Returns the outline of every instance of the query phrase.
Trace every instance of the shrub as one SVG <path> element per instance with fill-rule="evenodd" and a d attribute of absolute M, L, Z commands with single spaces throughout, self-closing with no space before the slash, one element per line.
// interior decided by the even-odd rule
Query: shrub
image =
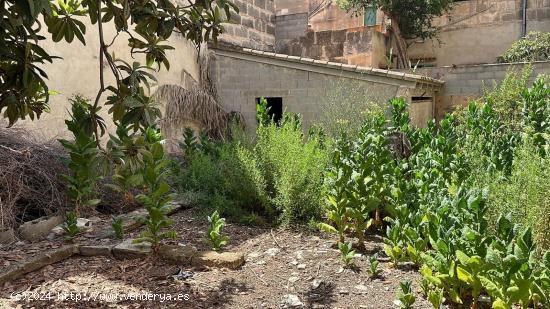
<path fill-rule="evenodd" d="M 82 207 L 92 207 L 98 204 L 100 200 L 95 198 L 95 194 L 94 190 L 97 182 L 100 178 L 98 171 L 99 162 L 98 155 L 97 142 L 93 133 L 94 130 L 92 124 L 91 115 L 94 108 L 87 100 L 80 96 L 75 96 L 70 99 L 71 105 L 71 119 L 65 121 L 68 129 L 73 135 L 72 141 L 62 139 L 58 140 L 69 153 L 69 158 L 68 167 L 71 173 L 68 175 L 61 175 L 67 184 L 67 190 L 69 198 L 73 201 L 76 215 L 78 215 Z M 104 124 L 100 118 L 99 124 Z M 104 131 L 104 125 L 100 128 Z"/>
<path fill-rule="evenodd" d="M 496 223 L 496 220 L 500 214 L 507 213 L 511 213 L 513 221 L 518 223 L 523 227 L 532 227 L 534 240 L 541 252 L 550 248 L 550 162 L 548 158 L 541 158 L 536 148 L 531 141 L 527 140 L 519 147 L 514 161 L 511 175 L 507 178 L 497 177 L 493 177 L 494 180 L 490 184 L 491 192 L 489 205 L 492 222 Z"/>
<path fill-rule="evenodd" d="M 266 197 L 264 181 L 260 171 L 253 151 L 245 146 L 247 142 L 241 139 L 236 139 L 226 142 L 209 140 L 203 135 L 200 140 L 200 147 L 195 147 L 193 151 L 187 152 L 187 163 L 179 174 L 175 178 L 175 182 L 180 192 L 184 192 L 187 196 L 192 198 L 194 202 L 202 204 L 208 208 L 217 210 L 224 215 L 245 222 L 253 221 L 256 213 L 267 215 L 271 214 L 271 209 Z"/>
<path fill-rule="evenodd" d="M 321 191 L 323 180 L 323 173 L 328 162 L 327 150 L 321 144 L 320 139 L 316 136 L 304 137 L 300 116 L 296 114 L 285 113 L 280 124 L 271 123 L 259 126 L 257 131 L 256 144 L 254 148 L 254 155 L 261 174 L 265 182 L 266 193 L 275 210 L 280 216 L 280 221 L 286 224 L 290 223 L 307 222 L 312 218 L 316 219 L 320 218 L 322 206 Z"/>
<path fill-rule="evenodd" d="M 524 37 L 513 43 L 509 49 L 499 58 L 499 62 L 505 63 L 550 60 L 550 32 L 530 32 Z"/>

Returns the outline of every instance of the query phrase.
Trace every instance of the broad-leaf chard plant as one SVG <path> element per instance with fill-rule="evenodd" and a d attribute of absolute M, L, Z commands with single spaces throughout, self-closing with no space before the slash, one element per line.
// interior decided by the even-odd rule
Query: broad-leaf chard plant
<path fill-rule="evenodd" d="M 222 231 L 225 224 L 225 219 L 221 218 L 217 210 L 212 213 L 212 215 L 208 216 L 209 228 L 207 232 L 207 239 L 210 244 L 215 251 L 220 251 L 223 247 L 227 245 L 229 241 L 229 237 L 225 235 L 222 235 Z"/>

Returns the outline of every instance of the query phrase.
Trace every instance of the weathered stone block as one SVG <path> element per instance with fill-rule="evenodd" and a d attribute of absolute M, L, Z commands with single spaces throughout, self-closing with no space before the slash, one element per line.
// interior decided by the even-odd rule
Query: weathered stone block
<path fill-rule="evenodd" d="M 260 8 L 265 9 L 266 7 L 266 0 L 254 0 L 254 5 Z"/>
<path fill-rule="evenodd" d="M 167 245 L 166 245 L 164 245 L 159 248 L 159 255 L 168 262 L 176 264 L 183 265 L 191 264 L 193 257 L 197 256 L 198 252 L 196 248 L 192 246 Z"/>
<path fill-rule="evenodd" d="M 241 19 L 241 24 L 246 27 L 250 28 L 254 28 L 254 19 L 250 17 L 242 16 Z"/>
<path fill-rule="evenodd" d="M 9 228 L 10 229 L 0 230 L 0 244 L 9 244 L 15 241 L 16 239 L 15 234 L 13 229 Z"/>
<path fill-rule="evenodd" d="M 48 218 L 39 218 L 35 220 L 27 222 L 22 225 L 18 228 L 18 233 L 21 239 L 31 241 L 35 241 L 40 240 L 46 237 L 54 227 L 60 224 L 64 221 L 62 216 L 55 216 Z"/>
<path fill-rule="evenodd" d="M 80 246 L 79 249 L 79 254 L 83 256 L 110 256 L 112 251 L 112 247 L 110 246 Z"/>
<path fill-rule="evenodd" d="M 218 267 L 221 268 L 236 269 L 240 268 L 245 262 L 244 254 L 239 252 L 226 252 L 220 253 L 213 251 L 208 251 L 199 254 L 192 259 L 193 265 L 198 266 Z"/>
<path fill-rule="evenodd" d="M 147 255 L 151 252 L 151 247 L 149 243 L 133 243 L 134 239 L 128 239 L 123 242 L 115 246 L 112 250 L 113 255 L 118 259 L 131 259 L 136 258 L 143 257 Z"/>
<path fill-rule="evenodd" d="M 316 32 L 315 34 L 316 38 L 315 43 L 319 45 L 327 45 L 331 44 L 331 39 L 332 31 L 323 31 L 319 32 Z"/>

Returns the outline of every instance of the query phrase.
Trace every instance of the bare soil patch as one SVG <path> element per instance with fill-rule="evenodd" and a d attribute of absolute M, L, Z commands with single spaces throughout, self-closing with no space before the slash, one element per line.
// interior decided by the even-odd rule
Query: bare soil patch
<path fill-rule="evenodd" d="M 288 229 L 270 229 L 230 224 L 224 229 L 231 238 L 231 243 L 225 250 L 244 252 L 247 260 L 242 268 L 234 271 L 222 269 L 199 269 L 168 264 L 150 257 L 145 259 L 126 260 L 122 261 L 106 257 L 75 257 L 46 267 L 5 285 L 0 291 L 0 308 L 223 308 L 279 308 L 287 304 L 299 302 L 306 308 L 396 308 L 394 301 L 399 282 L 403 280 L 419 281 L 420 275 L 413 269 L 394 269 L 384 259 L 379 265 L 384 270 L 380 278 L 372 280 L 367 273 L 368 263 L 366 255 L 355 257 L 356 270 L 343 269 L 338 250 L 333 248 L 335 239 L 322 235 Z M 202 250 L 210 249 L 203 240 L 207 225 L 206 220 L 195 215 L 192 208 L 173 215 L 180 243 L 191 244 Z M 368 253 L 382 252 L 382 242 L 379 236 L 371 236 L 366 244 Z M 165 300 L 125 299 L 129 295 L 139 295 L 143 293 L 162 294 Z M 27 246 L 33 250 L 60 245 L 60 243 L 46 241 Z M 432 308 L 417 292 L 417 300 L 414 308 Z M 23 249 L 2 253 L 3 260 L 22 254 Z M 30 300 L 26 299 L 16 300 L 11 294 L 26 292 L 22 295 L 44 298 Z M 75 299 L 76 295 L 92 298 L 85 301 Z M 169 293 L 172 300 L 166 300 Z M 69 299 L 61 300 L 64 296 Z"/>

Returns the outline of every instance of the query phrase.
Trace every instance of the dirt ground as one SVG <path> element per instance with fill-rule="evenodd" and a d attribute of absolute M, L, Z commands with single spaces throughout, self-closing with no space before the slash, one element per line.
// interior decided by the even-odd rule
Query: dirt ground
<path fill-rule="evenodd" d="M 380 265 L 383 272 L 379 279 L 369 279 L 367 258 L 364 254 L 355 258 L 356 269 L 343 269 L 338 250 L 332 248 L 335 239 L 327 235 L 315 234 L 287 229 L 274 230 L 233 224 L 228 224 L 224 230 L 231 238 L 231 243 L 225 250 L 244 252 L 246 259 L 245 265 L 239 270 L 211 269 L 200 269 L 170 265 L 152 258 L 123 261 L 105 257 L 74 257 L 46 267 L 7 284 L 0 289 L 0 308 L 278 308 L 301 304 L 306 308 L 396 308 L 394 301 L 399 282 L 405 280 L 418 281 L 420 276 L 414 269 L 393 269 L 386 260 L 382 259 Z M 203 241 L 207 225 L 206 220 L 196 216 L 192 208 L 173 215 L 179 243 L 195 245 L 199 250 L 209 248 Z M 9 263 L 51 247 L 59 246 L 63 241 L 58 240 L 22 245 L 0 253 L 0 266 L 7 267 Z M 377 236 L 370 236 L 368 242 L 366 255 L 382 251 L 382 239 Z M 416 296 L 415 308 L 431 308 L 430 304 L 419 295 L 418 284 L 414 284 Z M 97 243 L 98 239 L 78 239 L 84 243 Z"/>

